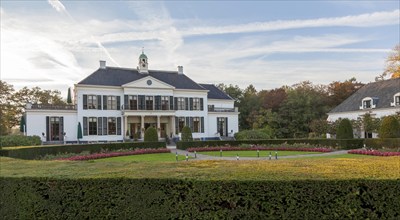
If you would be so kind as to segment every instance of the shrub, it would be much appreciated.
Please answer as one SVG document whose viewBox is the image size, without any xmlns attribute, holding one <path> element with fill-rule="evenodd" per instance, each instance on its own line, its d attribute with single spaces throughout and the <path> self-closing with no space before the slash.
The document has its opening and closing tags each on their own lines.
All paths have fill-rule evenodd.
<svg viewBox="0 0 400 220">
<path fill-rule="evenodd" d="M 270 139 L 271 137 L 268 133 L 261 129 L 256 129 L 258 130 L 244 130 L 234 134 L 236 140 L 253 140 L 266 139 Z"/>
<path fill-rule="evenodd" d="M 13 135 L 8 135 L 6 136 L 0 136 L 0 147 L 4 147 L 23 146 L 30 146 L 41 145 L 41 140 L 39 136 L 33 136 Z"/>
<path fill-rule="evenodd" d="M 193 140 L 192 133 L 191 129 L 188 126 L 184 126 L 182 130 L 182 141 L 191 141 Z"/>
<path fill-rule="evenodd" d="M 66 158 L 60 158 L 60 160 L 78 161 L 87 160 L 91 160 L 105 158 L 122 156 L 135 155 L 147 154 L 162 153 L 170 153 L 170 149 L 136 149 L 138 150 L 130 151 L 118 152 L 98 153 L 86 155 L 77 155 Z"/>
<path fill-rule="evenodd" d="M 396 149 L 400 150 L 400 138 L 384 138 L 386 139 L 378 138 L 374 138 L 372 139 L 365 139 L 365 141 L 364 142 L 367 148 L 379 149 L 383 148 Z"/>
<path fill-rule="evenodd" d="M 144 141 L 147 142 L 157 142 L 158 140 L 158 135 L 157 131 L 154 127 L 150 126 L 145 132 L 144 137 Z"/>
<path fill-rule="evenodd" d="M 400 152 L 384 152 L 372 150 L 371 151 L 367 150 L 351 150 L 347 152 L 350 154 L 360 154 L 364 155 L 381 156 L 400 156 Z"/>
<path fill-rule="evenodd" d="M 337 129 L 336 136 L 337 139 L 353 139 L 353 131 L 351 123 L 349 119 L 346 118 L 341 120 L 339 125 Z"/>
<path fill-rule="evenodd" d="M 396 118 L 393 116 L 388 116 L 384 118 L 378 132 L 380 138 L 399 138 L 400 136 L 400 125 Z"/>
</svg>

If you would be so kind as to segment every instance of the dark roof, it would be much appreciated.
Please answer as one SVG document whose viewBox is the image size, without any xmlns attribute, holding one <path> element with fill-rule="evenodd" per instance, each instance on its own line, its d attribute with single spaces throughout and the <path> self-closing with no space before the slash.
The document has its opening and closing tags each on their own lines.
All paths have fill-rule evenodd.
<svg viewBox="0 0 400 220">
<path fill-rule="evenodd" d="M 400 78 L 392 79 L 370 83 L 362 87 L 352 95 L 329 112 L 332 113 L 343 112 L 356 111 L 360 110 L 360 106 L 362 105 L 362 99 L 369 97 L 373 99 L 376 104 L 376 109 L 381 108 L 389 108 L 392 106 L 390 105 L 394 100 L 394 95 L 400 92 Z"/>
<path fill-rule="evenodd" d="M 161 81 L 173 86 L 178 89 L 206 90 L 204 88 L 192 80 L 184 74 L 180 74 L 176 71 L 169 71 L 149 70 L 149 74 L 143 74 L 139 73 L 137 69 L 133 69 L 112 67 L 107 67 L 103 69 L 100 68 L 77 84 L 84 85 L 92 85 L 115 86 L 121 86 L 128 83 L 145 77 L 150 76 Z"/>
<path fill-rule="evenodd" d="M 223 99 L 234 100 L 231 97 L 219 89 L 219 88 L 212 84 L 199 84 L 203 87 L 208 90 L 209 90 L 208 95 L 207 93 L 207 98 L 212 99 Z"/>
</svg>

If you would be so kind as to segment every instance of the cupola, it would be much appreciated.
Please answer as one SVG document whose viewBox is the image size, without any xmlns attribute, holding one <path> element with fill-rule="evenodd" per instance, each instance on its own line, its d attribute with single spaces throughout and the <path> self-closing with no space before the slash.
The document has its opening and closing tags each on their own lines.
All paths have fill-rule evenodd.
<svg viewBox="0 0 400 220">
<path fill-rule="evenodd" d="M 142 48 L 142 53 L 139 57 L 139 61 L 138 68 L 139 73 L 147 74 L 148 72 L 148 59 L 146 55 L 145 56 L 144 52 Z"/>
</svg>

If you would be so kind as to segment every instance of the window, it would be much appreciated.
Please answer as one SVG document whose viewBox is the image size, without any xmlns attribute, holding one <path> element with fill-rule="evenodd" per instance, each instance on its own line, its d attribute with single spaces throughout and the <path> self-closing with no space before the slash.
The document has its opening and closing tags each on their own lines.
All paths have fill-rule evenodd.
<svg viewBox="0 0 400 220">
<path fill-rule="evenodd" d="M 152 96 L 146 96 L 146 110 L 153 110 L 153 103 L 154 97 Z"/>
<path fill-rule="evenodd" d="M 208 105 L 208 111 L 213 112 L 214 110 L 214 105 Z"/>
<path fill-rule="evenodd" d="M 396 96 L 395 97 L 395 106 L 400 106 L 400 95 Z"/>
<path fill-rule="evenodd" d="M 169 97 L 167 96 L 162 96 L 161 99 L 161 110 L 169 110 Z"/>
<path fill-rule="evenodd" d="M 371 107 L 371 100 L 364 100 L 363 103 L 363 109 L 370 109 Z"/>
<path fill-rule="evenodd" d="M 112 110 L 117 110 L 117 97 L 115 96 L 107 96 L 107 109 Z"/>
<path fill-rule="evenodd" d="M 63 140 L 62 137 L 60 126 L 60 117 L 50 117 L 50 135 L 49 140 L 52 141 L 56 141 Z"/>
<path fill-rule="evenodd" d="M 200 110 L 200 98 L 193 98 L 193 105 L 192 109 L 195 110 Z"/>
<path fill-rule="evenodd" d="M 227 130 L 228 118 L 226 117 L 217 117 L 217 131 L 220 135 L 221 136 L 227 136 Z"/>
<path fill-rule="evenodd" d="M 137 110 L 138 108 L 137 109 L 138 103 L 137 96 L 130 96 L 128 97 L 129 107 L 127 107 L 131 110 Z"/>
<path fill-rule="evenodd" d="M 95 95 L 88 95 L 87 98 L 87 105 L 88 109 L 97 109 L 98 102 L 97 100 L 97 96 Z"/>
<path fill-rule="evenodd" d="M 178 107 L 177 105 L 178 110 L 185 110 L 185 98 L 179 97 L 178 99 L 177 97 Z"/>
<path fill-rule="evenodd" d="M 178 126 L 178 130 L 180 133 L 185 125 L 185 118 L 183 117 L 179 117 Z"/>
<path fill-rule="evenodd" d="M 89 132 L 88 130 L 89 135 L 97 135 L 97 118 L 95 117 L 89 117 L 88 124 Z"/>
<path fill-rule="evenodd" d="M 200 132 L 200 118 L 198 117 L 194 117 L 193 120 L 193 133 L 197 133 Z"/>
<path fill-rule="evenodd" d="M 114 117 L 109 117 L 108 120 L 108 135 L 116 135 L 116 118 Z"/>
</svg>

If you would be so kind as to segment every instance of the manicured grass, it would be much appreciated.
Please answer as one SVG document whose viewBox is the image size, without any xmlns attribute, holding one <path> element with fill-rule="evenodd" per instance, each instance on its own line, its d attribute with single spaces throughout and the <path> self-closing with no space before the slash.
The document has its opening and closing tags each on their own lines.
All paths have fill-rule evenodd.
<svg viewBox="0 0 400 220">
<path fill-rule="evenodd" d="M 132 161 L 141 162 L 145 161 L 150 162 L 167 162 L 176 161 L 176 155 L 171 153 L 160 153 L 156 154 L 149 154 L 135 155 L 125 156 L 113 157 L 95 160 L 97 162 L 134 162 Z M 182 155 L 178 155 L 178 161 L 182 161 L 186 159 L 186 157 Z"/>
<path fill-rule="evenodd" d="M 305 180 L 310 179 L 315 180 L 338 179 L 400 179 L 399 164 L 399 157 L 394 157 L 342 158 L 307 158 L 296 160 L 267 160 L 247 161 L 243 160 L 237 161 L 195 161 L 197 160 L 164 162 L 156 161 L 149 162 L 127 161 L 116 162 L 106 161 L 54 161 L 32 160 L 23 160 L 4 157 L 0 157 L 0 176 L 5 177 L 41 177 L 64 178 L 107 178 L 111 177 L 128 178 L 169 178 L 184 179 L 207 180 L 282 180 L 286 181 L 295 180 Z M 175 154 L 171 154 L 173 158 Z"/>
<path fill-rule="evenodd" d="M 222 154 L 223 157 L 235 157 L 239 154 L 239 157 L 257 157 L 257 151 L 223 151 Z M 281 156 L 298 155 L 314 154 L 323 154 L 320 152 L 315 152 L 295 151 L 278 151 L 278 159 L 280 155 Z M 220 151 L 206 151 L 204 152 L 199 152 L 196 154 L 202 154 L 212 156 L 220 157 Z M 260 157 L 269 157 L 270 152 L 273 158 L 274 156 L 275 158 L 275 152 L 277 151 L 260 151 L 259 153 Z"/>
<path fill-rule="evenodd" d="M 377 156 L 364 155 L 354 154 L 342 154 L 338 155 L 330 155 L 314 157 L 310 157 L 294 158 L 287 158 L 290 159 L 328 159 L 345 158 L 353 158 L 357 159 L 368 158 L 376 158 Z"/>
</svg>

